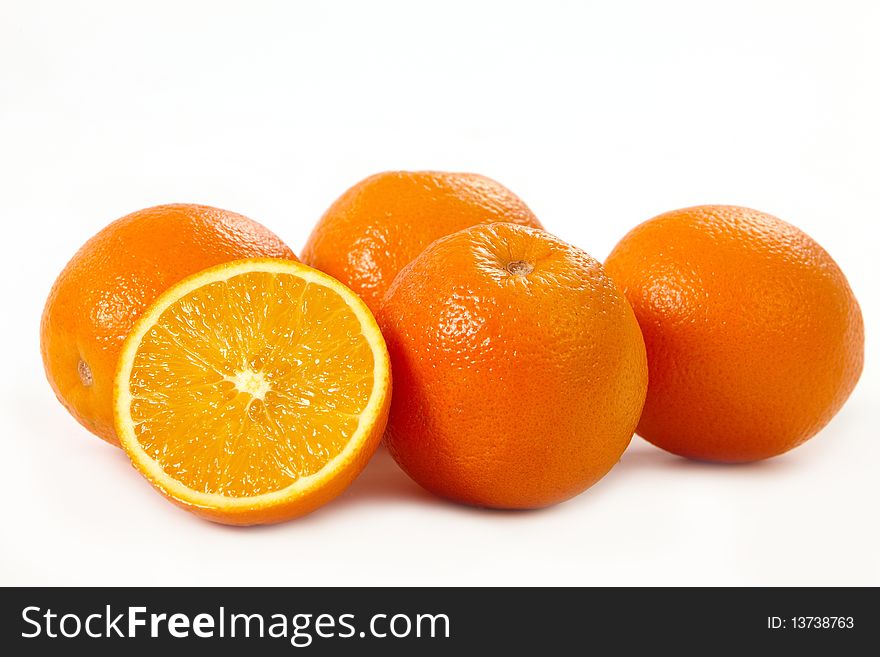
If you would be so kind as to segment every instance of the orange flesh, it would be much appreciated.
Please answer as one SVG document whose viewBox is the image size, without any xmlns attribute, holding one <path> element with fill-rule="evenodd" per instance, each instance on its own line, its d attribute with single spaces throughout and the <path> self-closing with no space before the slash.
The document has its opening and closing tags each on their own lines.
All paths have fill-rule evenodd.
<svg viewBox="0 0 880 657">
<path fill-rule="evenodd" d="M 343 450 L 358 426 L 359 417 L 367 405 L 373 386 L 373 354 L 356 316 L 341 297 L 332 290 L 285 273 L 249 272 L 197 288 L 166 309 L 140 342 L 130 377 L 131 413 L 137 440 L 145 451 L 171 477 L 193 490 L 233 497 L 257 496 L 286 488 L 300 478 L 315 474 Z"/>
</svg>

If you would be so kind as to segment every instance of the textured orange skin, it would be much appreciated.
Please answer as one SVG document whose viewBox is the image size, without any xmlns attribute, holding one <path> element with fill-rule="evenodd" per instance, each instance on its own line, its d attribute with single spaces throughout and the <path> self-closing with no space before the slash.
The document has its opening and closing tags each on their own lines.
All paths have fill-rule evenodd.
<svg viewBox="0 0 880 657">
<path fill-rule="evenodd" d="M 248 257 L 272 257 L 296 259 L 292 251 L 276 236 L 262 225 L 236 213 L 201 205 L 171 204 L 140 210 L 111 223 L 81 247 L 55 281 L 44 308 L 41 324 L 41 351 L 47 377 L 59 401 L 88 430 L 114 445 L 118 445 L 113 418 L 113 391 L 116 363 L 125 338 L 142 312 L 167 288 L 189 275 L 216 264 Z M 80 359 L 91 369 L 93 384 L 86 387 L 77 372 Z"/>
<path fill-rule="evenodd" d="M 408 475 L 431 492 L 463 503 L 495 508 L 537 508 L 560 502 L 585 490 L 608 472 L 629 444 L 640 414 L 647 386 L 647 367 L 644 343 L 632 310 L 601 264 L 585 253 L 540 230 L 502 223 L 473 227 L 435 241 L 397 276 L 386 296 L 379 318 L 389 351 L 395 383 L 385 440 L 391 453 Z M 526 282 L 508 272 L 505 266 L 520 259 L 535 265 Z"/>
<path fill-rule="evenodd" d="M 658 447 L 689 458 L 723 462 L 749 462 L 785 453 L 815 435 L 843 405 L 856 384 L 863 366 L 864 332 L 860 309 L 843 273 L 827 253 L 804 232 L 772 216 L 746 208 L 727 206 L 701 206 L 666 213 L 638 226 L 622 239 L 606 261 L 606 269 L 624 290 L 639 320 L 647 346 L 650 376 L 648 396 L 637 432 Z"/>
<path fill-rule="evenodd" d="M 326 211 L 313 230 L 302 252 L 302 261 L 338 279 L 357 293 L 375 314 L 384 295 L 397 273 L 436 239 L 475 225 L 501 221 L 541 228 L 541 224 L 524 203 L 508 189 L 493 180 L 477 174 L 433 172 L 387 172 L 371 176 L 349 189 Z"/>
</svg>

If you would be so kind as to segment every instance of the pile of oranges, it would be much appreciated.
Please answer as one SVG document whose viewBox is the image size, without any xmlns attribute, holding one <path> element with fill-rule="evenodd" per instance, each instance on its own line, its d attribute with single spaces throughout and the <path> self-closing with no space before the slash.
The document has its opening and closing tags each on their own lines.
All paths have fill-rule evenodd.
<svg viewBox="0 0 880 657">
<path fill-rule="evenodd" d="M 302 261 L 271 231 L 242 215 L 201 205 L 165 205 L 136 212 L 110 224 L 82 247 L 59 275 L 48 297 L 41 324 L 41 348 L 48 380 L 61 403 L 90 431 L 125 450 L 135 468 L 172 502 L 208 519 L 235 525 L 275 522 L 303 515 L 334 498 L 353 481 L 382 441 L 404 471 L 427 490 L 460 503 L 492 508 L 538 508 L 566 500 L 589 488 L 617 463 L 635 432 L 660 448 L 691 459 L 733 463 L 779 456 L 814 436 L 844 404 L 862 372 L 864 339 L 861 311 L 843 273 L 829 255 L 804 232 L 770 215 L 741 207 L 701 206 L 665 213 L 632 229 L 603 263 L 548 233 L 520 198 L 494 180 L 474 174 L 390 172 L 369 177 L 345 192 L 318 221 L 303 250 Z"/>
</svg>

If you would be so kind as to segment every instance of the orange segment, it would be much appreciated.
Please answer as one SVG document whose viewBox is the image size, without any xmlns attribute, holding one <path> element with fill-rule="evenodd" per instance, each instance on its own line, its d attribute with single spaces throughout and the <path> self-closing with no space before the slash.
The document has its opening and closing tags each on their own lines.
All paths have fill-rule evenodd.
<svg viewBox="0 0 880 657">
<path fill-rule="evenodd" d="M 334 279 L 299 263 L 267 259 L 237 261 L 201 272 L 165 292 L 139 321 L 125 343 L 117 372 L 115 408 L 117 432 L 134 465 L 162 492 L 176 502 L 211 519 L 237 524 L 278 521 L 304 514 L 341 492 L 362 468 L 380 440 L 388 410 L 390 379 L 387 350 L 371 313 L 357 296 Z"/>
</svg>

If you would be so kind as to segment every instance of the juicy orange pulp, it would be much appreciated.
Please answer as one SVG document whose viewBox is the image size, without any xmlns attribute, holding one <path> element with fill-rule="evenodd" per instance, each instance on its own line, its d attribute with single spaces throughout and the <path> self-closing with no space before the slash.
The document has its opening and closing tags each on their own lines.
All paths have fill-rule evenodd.
<svg viewBox="0 0 880 657">
<path fill-rule="evenodd" d="M 298 263 L 255 259 L 224 265 L 202 272 L 166 292 L 138 323 L 125 345 L 117 378 L 117 429 L 132 460 L 160 490 L 185 506 L 232 513 L 242 521 L 264 521 L 264 513 L 252 511 L 283 506 L 294 515 L 310 510 L 290 505 L 341 468 L 352 480 L 375 447 L 383 430 L 389 384 L 387 352 L 371 314 L 355 295 L 331 278 Z"/>
</svg>

